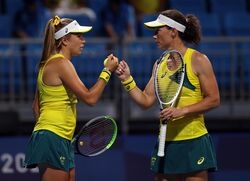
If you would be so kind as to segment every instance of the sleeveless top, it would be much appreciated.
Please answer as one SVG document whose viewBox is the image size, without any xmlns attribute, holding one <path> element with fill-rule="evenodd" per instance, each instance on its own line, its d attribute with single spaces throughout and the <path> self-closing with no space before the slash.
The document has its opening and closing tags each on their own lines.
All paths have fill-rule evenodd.
<svg viewBox="0 0 250 181">
<path fill-rule="evenodd" d="M 55 54 L 49 58 L 45 65 L 40 68 L 37 81 L 37 86 L 39 91 L 39 95 L 40 115 L 38 119 L 34 128 L 34 131 L 41 130 L 48 130 L 66 139 L 71 140 L 73 136 L 75 130 L 76 124 L 76 106 L 77 100 L 75 95 L 63 85 L 53 86 L 49 86 L 44 83 L 42 79 L 44 70 L 44 68 L 48 62 L 55 60 L 57 58 L 63 58 L 63 55 L 59 54 Z"/>
<path fill-rule="evenodd" d="M 169 122 L 167 126 L 167 133 L 166 140 L 169 141 L 173 141 L 186 140 L 196 138 L 201 136 L 207 133 L 207 130 L 205 126 L 203 114 L 195 114 L 197 115 L 187 116 L 183 117 Z M 201 101 L 203 98 L 201 93 L 201 89 L 198 77 L 196 76 L 192 70 L 191 63 L 191 59 L 192 55 L 195 50 L 190 48 L 188 48 L 183 57 L 184 58 L 184 62 L 186 65 L 186 71 L 183 86 L 178 98 L 175 104 L 176 107 L 184 107 L 188 105 L 194 104 Z"/>
</svg>

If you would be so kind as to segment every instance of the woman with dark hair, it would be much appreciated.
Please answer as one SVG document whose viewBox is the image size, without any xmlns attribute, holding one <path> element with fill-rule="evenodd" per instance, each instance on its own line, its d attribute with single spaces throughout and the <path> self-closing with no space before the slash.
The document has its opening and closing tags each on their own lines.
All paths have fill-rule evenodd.
<svg viewBox="0 0 250 181">
<path fill-rule="evenodd" d="M 25 167 L 30 168 L 38 166 L 42 181 L 75 181 L 74 149 L 71 143 L 76 125 L 76 108 L 77 98 L 89 106 L 94 106 L 100 98 L 108 81 L 112 72 L 118 67 L 118 59 L 112 54 L 108 56 L 108 60 L 97 81 L 89 90 L 80 79 L 71 61 L 72 56 L 80 55 L 84 47 L 85 41 L 82 34 L 90 31 L 92 27 L 88 26 L 80 26 L 76 20 L 69 19 L 65 18 L 61 19 L 57 16 L 48 21 L 45 31 L 44 46 L 39 66 L 39 71 L 37 81 L 37 89 L 33 104 L 34 115 L 36 119 L 36 123 L 29 142 L 27 148 L 25 160 Z"/>
<path fill-rule="evenodd" d="M 158 143 L 154 148 L 151 159 L 151 169 L 155 174 L 155 181 L 208 181 L 208 171 L 217 170 L 217 165 L 215 152 L 211 138 L 205 126 L 204 113 L 220 105 L 220 97 L 216 78 L 211 63 L 206 55 L 187 46 L 187 43 L 192 44 L 197 44 L 201 39 L 200 25 L 197 17 L 191 14 L 185 16 L 179 11 L 173 9 L 164 11 L 160 14 L 156 20 L 144 23 L 147 27 L 155 30 L 154 40 L 160 49 L 165 50 L 177 50 L 183 55 L 186 66 L 186 74 L 184 80 L 183 86 L 178 99 L 174 107 L 167 107 L 160 111 L 159 115 L 160 119 L 167 122 L 167 130 L 165 152 L 165 156 L 161 157 L 157 156 Z M 134 101 L 143 108 L 148 108 L 154 105 L 157 100 L 155 95 L 153 74 L 144 90 L 140 90 L 136 85 L 135 81 L 131 75 L 128 64 L 124 60 L 119 63 L 116 73 L 125 89 Z M 156 62 L 153 68 L 153 73 L 156 66 Z"/>
</svg>

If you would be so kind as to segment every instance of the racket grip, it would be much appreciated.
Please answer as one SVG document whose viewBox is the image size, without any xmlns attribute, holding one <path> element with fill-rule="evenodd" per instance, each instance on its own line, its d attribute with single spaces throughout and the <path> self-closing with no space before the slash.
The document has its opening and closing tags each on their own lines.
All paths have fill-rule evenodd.
<svg viewBox="0 0 250 181">
<path fill-rule="evenodd" d="M 167 125 L 165 124 L 161 124 L 160 128 L 159 139 L 158 151 L 157 155 L 160 157 L 163 157 L 164 155 L 166 136 L 166 131 Z"/>
</svg>

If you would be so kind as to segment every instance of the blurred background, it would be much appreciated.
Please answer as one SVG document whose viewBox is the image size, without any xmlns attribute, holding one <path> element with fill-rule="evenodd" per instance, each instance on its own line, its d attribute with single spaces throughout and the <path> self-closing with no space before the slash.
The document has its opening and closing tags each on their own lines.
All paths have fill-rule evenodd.
<svg viewBox="0 0 250 181">
<path fill-rule="evenodd" d="M 138 86 L 143 89 L 151 76 L 152 66 L 162 52 L 155 45 L 152 37 L 154 32 L 145 28 L 143 23 L 155 19 L 161 11 L 171 8 L 175 8 L 186 14 L 194 14 L 199 18 L 203 35 L 202 42 L 194 47 L 198 50 L 207 54 L 213 65 L 219 86 L 221 97 L 221 106 L 207 113 L 206 118 L 207 127 L 215 143 L 218 159 L 219 171 L 210 175 L 210 181 L 222 181 L 245 180 L 250 180 L 250 79 L 250 0 L 126 0 L 0 0 L 0 170 L 0 180 L 6 181 L 23 179 L 28 180 L 38 180 L 37 170 L 27 170 L 21 167 L 26 144 L 34 126 L 34 121 L 31 107 L 36 85 L 37 65 L 40 60 L 43 43 L 42 37 L 46 22 L 56 14 L 60 16 L 75 19 L 82 25 L 93 25 L 93 31 L 85 34 L 86 42 L 82 56 L 72 58 L 80 77 L 87 87 L 92 86 L 96 81 L 103 67 L 103 61 L 108 54 L 112 52 L 121 59 L 125 59 L 129 63 L 132 73 Z M 121 86 L 119 81 L 114 75 L 105 90 L 101 100 L 96 107 L 88 107 L 82 103 L 78 103 L 78 120 L 77 129 L 88 120 L 98 115 L 110 115 L 116 118 L 119 129 L 119 135 L 113 147 L 102 155 L 95 158 L 85 158 L 78 156 L 76 160 L 77 174 L 77 180 L 97 180 L 118 181 L 153 180 L 153 176 L 149 169 L 150 163 L 150 154 L 157 138 L 158 130 L 158 104 L 148 110 L 143 110 L 133 103 Z"/>
</svg>

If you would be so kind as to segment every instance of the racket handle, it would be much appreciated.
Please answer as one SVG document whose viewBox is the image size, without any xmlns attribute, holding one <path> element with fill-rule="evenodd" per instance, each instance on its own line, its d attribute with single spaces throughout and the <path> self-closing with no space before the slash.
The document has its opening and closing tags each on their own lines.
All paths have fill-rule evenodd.
<svg viewBox="0 0 250 181">
<path fill-rule="evenodd" d="M 159 139 L 158 151 L 157 155 L 160 157 L 163 157 L 164 155 L 166 136 L 166 131 L 167 125 L 165 124 L 161 124 L 160 128 Z"/>
</svg>

